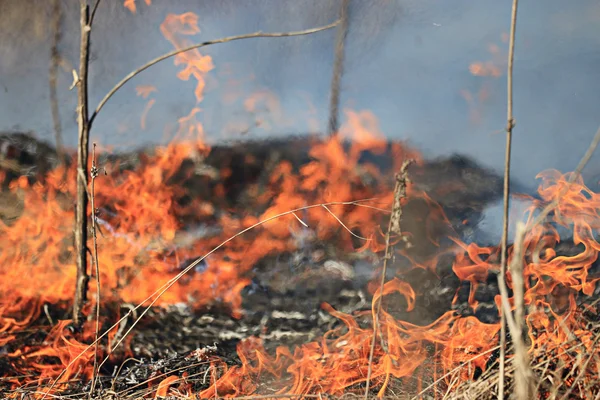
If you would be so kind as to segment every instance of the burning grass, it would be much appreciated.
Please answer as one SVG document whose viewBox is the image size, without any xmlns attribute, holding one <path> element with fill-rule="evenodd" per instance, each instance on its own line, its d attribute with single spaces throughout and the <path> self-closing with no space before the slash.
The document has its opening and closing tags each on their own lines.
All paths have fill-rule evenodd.
<svg viewBox="0 0 600 400">
<path fill-rule="evenodd" d="M 136 168 L 125 172 L 107 165 L 110 174 L 98 184 L 97 203 L 101 205 L 100 264 L 101 268 L 104 330 L 123 312 L 110 311 L 116 304 L 140 302 L 176 273 L 182 261 L 207 252 L 240 229 L 316 199 L 334 195 L 330 192 L 351 193 L 356 189 L 366 197 L 380 196 L 377 208 L 341 206 L 328 207 L 349 228 L 372 240 L 359 241 L 321 206 L 296 213 L 318 241 L 335 243 L 341 252 L 378 256 L 383 249 L 383 238 L 377 233 L 387 217 L 378 210 L 388 208 L 392 201 L 389 173 L 377 172 L 379 184 L 364 186 L 359 163 L 360 152 L 344 146 L 338 138 L 323 143 L 313 142 L 310 162 L 297 167 L 284 160 L 274 165 L 265 187 L 269 197 L 256 196 L 252 208 L 263 213 L 259 217 L 228 211 L 219 211 L 227 196 L 218 181 L 206 187 L 212 207 L 201 206 L 187 198 L 184 183 L 163 184 L 177 175 L 191 178 L 179 170 L 193 154 L 190 145 L 174 144 L 142 158 Z M 372 378 L 374 394 L 417 393 L 435 382 L 427 394 L 480 397 L 494 392 L 497 323 L 483 323 L 472 314 L 481 307 L 478 289 L 493 276 L 499 249 L 463 243 L 455 235 L 449 248 L 437 243 L 443 253 L 423 258 L 422 254 L 411 255 L 411 247 L 398 244 L 396 257 L 407 261 L 384 286 L 383 292 L 373 290 L 372 305 L 381 297 L 385 300 L 380 318 L 381 336 L 376 342 Z M 528 214 L 532 219 L 536 210 L 560 197 L 551 222 L 534 228 L 526 237 L 523 258 L 526 283 L 527 324 L 531 355 L 542 394 L 549 390 L 585 398 L 597 393 L 597 304 L 593 301 L 598 277 L 597 264 L 598 195 L 586 188 L 580 179 L 567 186 L 568 176 L 551 171 L 540 176 L 539 200 L 534 200 Z M 72 379 L 90 379 L 93 350 L 86 345 L 93 340 L 93 320 L 86 324 L 81 332 L 70 332 L 67 320 L 56 321 L 41 341 L 22 338 L 32 329 L 42 333 L 49 327 L 43 304 L 69 304 L 74 281 L 74 267 L 70 262 L 69 236 L 72 212 L 67 208 L 74 189 L 62 179 L 74 172 L 57 168 L 35 184 L 19 177 L 9 184 L 11 193 L 25 202 L 24 212 L 15 220 L 3 226 L 3 264 L 2 313 L 2 344 L 8 349 L 5 364 L 13 377 L 3 381 L 22 394 L 34 381 L 39 390 L 65 370 L 54 389 L 68 394 Z M 343 313 L 326 303 L 321 308 L 340 322 L 316 341 L 300 343 L 295 349 L 284 346 L 267 351 L 263 340 L 248 337 L 237 343 L 237 360 L 226 361 L 211 352 L 200 371 L 183 355 L 158 367 L 143 391 L 152 394 L 215 396 L 328 394 L 336 396 L 360 392 L 366 380 L 375 309 Z M 290 213 L 287 222 L 263 224 L 216 253 L 189 278 L 176 285 L 156 304 L 164 306 L 185 302 L 200 310 L 211 304 L 224 304 L 236 318 L 243 317 L 242 289 L 251 284 L 254 267 L 262 258 L 302 248 L 299 232 L 305 227 Z M 423 299 L 418 280 L 411 282 L 410 271 L 427 270 L 439 273 L 439 264 L 447 261 L 450 254 L 453 274 L 467 284 L 468 313 L 449 310 L 427 325 L 406 322 L 406 317 Z M 187 219 L 221 227 L 217 235 L 173 244 Z M 101 347 L 103 356 L 121 338 L 124 330 L 114 327 Z M 568 256 L 564 252 L 559 227 L 570 229 L 574 235 Z M 129 340 L 122 351 L 112 354 L 114 365 L 134 354 Z M 399 146 L 387 148 L 399 161 L 416 154 Z M 409 190 L 406 209 L 424 196 L 414 185 Z M 572 378 L 573 386 L 552 384 L 559 378 Z M 450 222 L 434 212 L 425 215 L 434 221 Z M 205 373 L 199 384 L 189 375 Z M 459 303 L 460 292 L 457 287 L 452 303 Z M 437 240 L 427 234 L 418 240 Z M 106 394 L 108 379 L 101 386 Z M 91 316 L 94 303 L 86 311 Z M 250 183 L 247 190 L 256 191 Z"/>
<path fill-rule="evenodd" d="M 72 229 L 76 168 L 67 162 L 34 177 L 26 175 L 14 161 L 0 164 L 3 197 L 16 204 L 0 224 L 0 334 L 2 382 L 8 398 L 79 398 L 94 373 L 95 306 L 101 309 L 100 375 L 96 398 L 140 397 L 209 398 L 251 396 L 267 398 L 354 396 L 364 391 L 368 379 L 374 396 L 414 394 L 436 398 L 491 398 L 495 394 L 500 295 L 491 286 L 498 283 L 499 248 L 465 242 L 461 230 L 483 209 L 463 199 L 474 186 L 472 181 L 440 179 L 420 154 L 403 143 L 388 143 L 372 113 L 348 111 L 339 133 L 327 139 L 308 138 L 303 156 L 281 157 L 269 151 L 264 161 L 248 150 L 221 158 L 206 144 L 198 117 L 207 73 L 214 68 L 212 60 L 196 48 L 175 57 L 180 79 L 194 81 L 195 106 L 179 122 L 178 139 L 152 152 L 140 152 L 126 168 L 119 153 L 103 159 L 102 165 L 109 173 L 96 181 L 99 268 L 101 288 L 91 287 L 84 313 L 89 319 L 80 327 L 73 327 L 66 317 L 76 280 Z M 540 174 L 541 185 L 525 216 L 530 221 L 547 204 L 556 204 L 548 219 L 526 232 L 521 253 L 509 248 L 509 264 L 522 265 L 529 351 L 540 398 L 591 398 L 600 396 L 598 353 L 597 293 L 600 214 L 600 195 L 589 190 L 579 176 L 552 171 Z M 218 327 L 214 343 L 201 343 L 182 354 L 164 354 L 158 359 L 139 359 L 145 343 L 131 334 L 139 331 L 142 338 L 152 337 L 144 329 L 161 318 L 161 312 L 170 315 L 181 328 L 181 340 Z M 191 45 L 188 36 L 199 33 L 196 14 L 168 15 L 160 29 L 177 50 Z M 402 200 L 393 195 L 394 174 L 409 159 L 417 161 Z M 386 213 L 396 202 L 402 205 L 402 225 L 392 231 L 393 254 L 387 258 Z M 273 334 L 271 319 L 297 333 L 303 323 L 314 329 L 292 346 Z M 260 270 L 261 262 L 290 253 L 287 275 L 273 263 Z M 395 266 L 381 287 L 376 282 L 382 257 Z M 499 184 L 498 178 L 480 181 L 476 192 L 483 198 Z M 342 311 L 341 292 L 353 290 L 359 300 Z M 316 249 L 296 264 L 294 254 L 313 245 Z M 259 329 L 251 332 L 243 318 L 251 315 Z M 512 391 L 512 364 L 509 360 L 507 392 Z M 369 270 L 360 282 L 358 261 Z M 439 178 L 434 186 L 423 184 L 431 174 Z M 443 207 L 444 199 L 455 199 L 454 207 Z M 335 250 L 316 248 L 315 243 L 326 243 Z M 443 294 L 448 304 L 430 302 Z M 507 274 L 508 288 L 515 289 L 514 280 Z M 187 306 L 185 314 L 167 311 Z M 96 288 L 101 292 L 101 304 L 96 304 Z M 127 1 L 126 7 L 135 12 L 135 2 Z M 139 93 L 146 97 L 152 90 L 140 88 Z M 460 174 L 470 165 L 458 163 Z M 249 290 L 266 294 L 250 296 Z"/>
</svg>

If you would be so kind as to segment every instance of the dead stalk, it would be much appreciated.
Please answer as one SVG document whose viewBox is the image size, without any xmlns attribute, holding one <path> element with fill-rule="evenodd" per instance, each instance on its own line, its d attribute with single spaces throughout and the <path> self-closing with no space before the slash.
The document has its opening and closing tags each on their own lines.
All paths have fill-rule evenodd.
<svg viewBox="0 0 600 400">
<path fill-rule="evenodd" d="M 348 32 L 348 20 L 349 0 L 342 0 L 340 7 L 340 23 L 337 30 L 334 65 L 330 91 L 329 127 L 329 136 L 333 136 L 337 133 L 339 126 L 339 109 L 340 99 L 341 81 L 343 73 L 343 68 L 345 48 L 345 43 Z"/>
<path fill-rule="evenodd" d="M 90 391 L 90 397 L 91 397 L 95 388 L 95 382 L 98 353 L 98 337 L 100 329 L 100 321 L 101 293 L 99 266 L 98 256 L 96 224 L 95 192 L 95 180 L 98 176 L 98 170 L 96 162 L 96 143 L 93 143 L 93 150 L 92 165 L 90 170 L 91 182 L 91 203 L 92 225 L 93 249 L 93 255 L 95 270 L 96 292 L 96 302 L 95 306 L 96 310 L 95 327 L 95 337 L 94 360 L 93 370 Z"/>
<path fill-rule="evenodd" d="M 89 278 L 87 271 L 87 207 L 88 203 L 87 192 L 88 179 L 85 172 L 88 162 L 89 123 L 88 116 L 88 72 L 90 35 L 91 29 L 89 25 L 89 8 L 86 0 L 80 0 L 80 26 L 81 32 L 79 73 L 77 81 L 78 93 L 78 105 L 77 109 L 78 119 L 77 186 L 75 240 L 75 246 L 77 270 L 76 286 L 73 310 L 73 320 L 76 326 L 82 326 L 82 308 L 87 299 L 87 290 Z"/>
<path fill-rule="evenodd" d="M 372 375 L 372 365 L 376 340 L 379 330 L 379 317 L 382 305 L 382 295 L 385 283 L 388 259 L 391 258 L 390 251 L 390 236 L 392 231 L 402 237 L 400 222 L 402 214 L 402 207 L 401 202 L 406 196 L 407 185 L 409 181 L 407 168 L 414 160 L 405 160 L 402 165 L 400 171 L 396 177 L 396 182 L 394 192 L 394 198 L 392 206 L 392 210 L 385 239 L 385 255 L 384 255 L 379 292 L 380 296 L 377 301 L 376 310 L 373 316 L 373 334 L 370 349 L 364 399 L 368 399 L 369 395 L 371 375 Z M 382 347 L 384 340 L 382 335 Z"/>
<path fill-rule="evenodd" d="M 507 117 L 504 180 L 503 203 L 504 203 L 503 216 L 503 229 L 501 243 L 501 257 L 500 274 L 504 277 L 506 273 L 507 251 L 509 216 L 510 174 L 511 147 L 512 133 L 515 124 L 513 116 L 513 66 L 518 0 L 513 0 L 511 20 L 511 24 L 509 44 L 507 79 Z M 505 313 L 500 310 L 501 318 L 500 347 L 500 351 L 498 393 L 498 400 L 504 400 L 504 395 L 505 362 L 506 350 L 506 324 Z"/>
</svg>

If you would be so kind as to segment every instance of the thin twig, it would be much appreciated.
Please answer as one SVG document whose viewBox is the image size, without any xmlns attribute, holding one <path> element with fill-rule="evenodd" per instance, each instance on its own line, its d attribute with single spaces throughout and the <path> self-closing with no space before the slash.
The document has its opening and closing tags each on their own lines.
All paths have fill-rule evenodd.
<svg viewBox="0 0 600 400">
<path fill-rule="evenodd" d="M 379 330 L 379 316 L 381 312 L 384 288 L 387 270 L 387 263 L 390 256 L 390 236 L 392 231 L 402 236 L 400 225 L 400 220 L 402 213 L 401 200 L 406 197 L 406 192 L 408 181 L 408 173 L 407 168 L 414 161 L 411 159 L 404 161 L 399 172 L 396 177 L 396 182 L 394 192 L 394 200 L 392 206 L 392 212 L 390 218 L 388 227 L 385 238 L 385 253 L 383 261 L 379 291 L 379 296 L 377 301 L 376 310 L 373 316 L 373 334 L 370 349 L 366 382 L 365 387 L 364 399 L 368 399 L 369 394 L 375 345 Z M 382 345 L 384 340 L 382 334 Z"/>
<path fill-rule="evenodd" d="M 511 24 L 509 44 L 507 79 L 507 117 L 504 180 L 503 202 L 504 206 L 503 211 L 503 227 L 501 243 L 501 257 L 500 274 L 504 277 L 506 273 L 508 232 L 509 220 L 510 173 L 511 150 L 512 132 L 515 125 L 513 115 L 513 66 L 518 0 L 513 0 L 511 20 Z M 498 400 L 504 400 L 504 378 L 506 350 L 506 325 L 505 314 L 500 309 L 501 317 L 500 350 L 498 393 Z"/>
<path fill-rule="evenodd" d="M 113 95 L 130 80 L 145 70 L 158 63 L 182 53 L 195 49 L 215 44 L 224 43 L 244 39 L 264 37 L 284 37 L 308 35 L 330 29 L 338 25 L 340 21 L 335 21 L 334 23 L 321 27 L 299 31 L 275 33 L 265 33 L 259 32 L 227 37 L 195 44 L 184 48 L 175 50 L 169 53 L 165 54 L 150 61 L 144 65 L 131 72 L 126 76 L 109 91 L 100 102 L 90 117 L 90 126 L 99 112 Z"/>
<path fill-rule="evenodd" d="M 80 0 L 80 26 L 81 32 L 79 73 L 77 82 L 78 92 L 78 105 L 77 109 L 78 119 L 78 137 L 77 170 L 83 172 L 77 174 L 77 186 L 75 240 L 75 246 L 77 270 L 76 286 L 73 310 L 73 319 L 76 326 L 81 326 L 82 320 L 82 309 L 87 297 L 87 292 L 89 277 L 87 273 L 87 208 L 88 200 L 86 191 L 88 183 L 87 174 L 83 171 L 87 170 L 88 156 L 89 124 L 88 119 L 88 88 L 87 84 L 88 74 L 90 34 L 89 19 L 89 8 L 86 0 Z"/>
<path fill-rule="evenodd" d="M 294 216 L 298 221 L 300 223 L 306 228 L 309 228 L 309 226 L 303 221 L 299 218 L 297 214 L 293 213 L 295 214 L 293 214 Z"/>
<path fill-rule="evenodd" d="M 321 203 L 302 207 L 278 214 L 260 221 L 240 231 L 222 242 L 203 256 L 198 258 L 176 275 L 165 283 L 137 305 L 131 309 L 122 317 L 111 326 L 92 343 L 90 344 L 72 359 L 63 370 L 53 381 L 47 393 L 52 390 L 72 365 L 101 340 L 108 335 L 110 331 L 116 327 L 150 300 L 150 304 L 144 310 L 135 320 L 132 325 L 123 336 L 113 347 L 112 351 L 109 351 L 105 358 L 98 368 L 101 368 L 108 359 L 112 353 L 125 339 L 133 329 L 159 299 L 180 279 L 204 260 L 235 239 L 260 226 L 285 216 L 307 210 L 321 207 L 324 205 L 328 206 L 337 205 L 353 205 L 358 207 L 363 206 L 360 202 L 365 200 L 356 200 L 358 201 L 337 202 Z M 40 400 L 44 400 L 48 394 L 45 394 Z"/>
<path fill-rule="evenodd" d="M 94 361 L 90 391 L 89 395 L 91 399 L 95 387 L 96 380 L 95 380 L 98 355 L 98 337 L 100 329 L 100 321 L 101 292 L 97 242 L 96 225 L 95 191 L 95 180 L 98 176 L 98 170 L 96 162 L 96 143 L 93 143 L 93 148 L 92 165 L 90 170 L 91 182 L 91 203 L 92 225 L 93 249 L 93 256 L 95 268 L 96 294 L 96 305 L 95 336 Z"/>
<path fill-rule="evenodd" d="M 102 0 L 96 0 L 96 1 L 92 10 L 89 21 L 89 26 L 91 27 L 93 23 L 98 7 L 101 1 Z"/>
<path fill-rule="evenodd" d="M 369 241 L 370 239 L 358 235 L 353 232 L 341 221 L 339 217 L 332 212 L 326 205 L 323 205 L 323 208 L 328 211 L 341 226 L 353 236 L 357 238 L 362 240 Z"/>
</svg>

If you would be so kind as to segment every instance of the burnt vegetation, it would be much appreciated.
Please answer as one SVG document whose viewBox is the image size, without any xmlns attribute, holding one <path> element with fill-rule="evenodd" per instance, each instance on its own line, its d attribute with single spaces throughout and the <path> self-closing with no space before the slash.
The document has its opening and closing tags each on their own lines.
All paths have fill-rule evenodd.
<svg viewBox="0 0 600 400">
<path fill-rule="evenodd" d="M 219 398 L 223 397 L 292 398 L 390 397 L 397 398 L 596 398 L 600 396 L 598 343 L 600 339 L 597 240 L 599 195 L 585 187 L 579 175 L 600 141 L 600 130 L 573 174 L 543 173 L 539 192 L 522 194 L 532 203 L 527 224 L 517 224 L 515 240 L 508 237 L 508 192 L 524 190 L 510 180 L 510 140 L 514 126 L 512 111 L 512 69 L 517 3 L 513 7 L 508 78 L 507 162 L 504 177 L 461 154 L 427 160 L 406 143 L 389 141 L 375 127 L 373 114 L 348 111 L 346 123 L 338 116 L 346 37 L 351 26 L 353 8 L 343 0 L 336 22 L 298 32 L 256 33 L 192 44 L 185 36 L 198 31 L 196 14 L 168 14 L 160 30 L 176 49 L 136 69 L 115 85 L 94 109 L 88 107 L 88 70 L 92 23 L 100 2 L 80 1 L 80 60 L 73 84 L 78 94 L 78 149 L 64 147 L 56 103 L 52 107 L 57 146 L 39 141 L 33 133 L 9 132 L 0 134 L 0 253 L 0 272 L 6 283 L 0 285 L 0 395 L 10 398 Z M 172 57 L 195 82 L 196 108 L 201 101 L 205 75 L 214 67 L 211 58 L 198 52 L 204 46 L 244 39 L 309 35 L 331 29 L 337 30 L 327 135 L 297 135 L 281 139 L 222 142 L 209 148 L 202 136 L 194 107 L 185 119 L 195 134 L 166 145 L 125 152 L 94 151 L 88 163 L 88 144 L 95 117 L 115 93 L 140 72 Z M 503 243 L 485 247 L 477 243 L 477 230 L 485 211 L 502 198 L 505 204 Z M 51 72 L 51 101 L 55 103 L 61 11 L 59 2 L 54 2 L 54 39 Z M 123 2 L 129 12 L 136 12 L 136 1 Z"/>
<path fill-rule="evenodd" d="M 340 240 L 319 238 L 314 228 L 301 226 L 293 235 L 293 246 L 287 250 L 272 251 L 257 259 L 243 276 L 249 281 L 241 292 L 241 317 L 232 317 L 232 307 L 215 292 L 211 301 L 199 306 L 183 304 L 152 308 L 130 335 L 126 349 L 116 350 L 100 371 L 95 396 L 107 396 L 114 392 L 124 397 L 146 393 L 142 386 L 154 387 L 148 394 L 155 393 L 157 385 L 169 375 L 187 373 L 188 388 L 198 393 L 210 389 L 211 359 L 232 367 L 240 364 L 236 349 L 240 342 L 252 337 L 262 339 L 267 352 L 275 352 L 277 347 L 302 345 L 317 340 L 327 332 L 346 332 L 343 322 L 321 309 L 324 302 L 336 310 L 357 316 L 357 322 L 367 329 L 372 296 L 367 287 L 377 276 L 377 269 L 382 257 L 375 252 L 358 252 Z M 433 323 L 449 311 L 464 318 L 473 317 L 486 324 L 497 324 L 499 320 L 495 297 L 500 293 L 494 273 L 463 282 L 453 270 L 457 259 L 456 241 L 465 239 L 485 208 L 501 196 L 501 178 L 467 158 L 455 155 L 448 158 L 425 161 L 410 168 L 412 189 L 431 194 L 428 198 L 408 198 L 403 205 L 402 227 L 411 245 L 399 245 L 387 272 L 387 280 L 401 279 L 414 289 L 414 306 L 408 307 L 407 298 L 399 292 L 385 297 L 384 310 L 396 319 L 421 326 Z M 207 237 L 223 235 L 220 214 L 224 210 L 242 210 L 242 215 L 262 214 L 271 203 L 256 202 L 256 193 L 269 190 L 276 167 L 287 162 L 295 173 L 311 161 L 310 148 L 323 141 L 313 137 L 297 137 L 288 140 L 245 142 L 213 147 L 209 156 L 199 159 L 185 158 L 169 178 L 168 185 L 182 189 L 174 199 L 182 208 L 190 207 L 190 199 L 201 198 L 215 206 L 215 215 L 181 219 L 180 231 L 189 233 L 173 241 L 176 246 L 185 246 L 190 236 Z M 22 199 L 12 188 L 21 176 L 27 176 L 29 185 L 42 184 L 48 166 L 56 163 L 55 152 L 29 134 L 5 135 L 3 161 L 28 174 L 7 176 L 3 193 L 9 200 L 3 203 L 23 211 Z M 43 346 L 51 323 L 68 318 L 68 302 L 47 305 L 31 325 L 39 327 L 29 334 L 22 333 L 3 347 L 8 355 L 26 346 Z M 101 156 L 100 163 L 111 166 L 112 174 L 134 173 L 156 153 L 154 149 Z M 386 153 L 375 156 L 368 151 L 362 153 L 359 165 L 374 165 L 387 176 L 393 177 L 391 143 Z M 110 323 L 134 307 L 111 300 L 103 304 L 104 321 L 101 331 L 110 328 Z M 556 313 L 568 312 L 568 291 L 559 286 L 548 295 Z M 202 279 L 212 260 L 199 264 L 178 283 L 182 290 Z M 478 382 L 495 367 L 497 350 L 490 354 L 487 364 L 473 367 L 473 378 Z M 585 249 L 565 241 L 555 248 L 557 256 L 574 257 Z M 135 268 L 123 266 L 119 271 L 119 285 L 111 289 L 116 293 L 135 277 Z M 586 318 L 593 318 L 595 293 L 577 297 L 578 307 L 587 307 Z M 8 359 L 4 362 L 5 376 L 15 375 L 28 364 Z M 105 199 L 98 211 L 98 218 L 107 220 L 119 212 Z M 377 180 L 364 173 L 354 183 L 378 189 Z M 171 266 L 172 272 L 180 271 L 202 254 L 192 255 Z M 136 317 L 136 312 L 115 329 L 115 338 L 123 335 Z M 276 380 L 266 378 L 256 392 L 266 394 L 278 385 Z M 89 386 L 73 384 L 61 394 L 65 396 L 89 391 Z M 484 257 L 487 263 L 497 262 L 498 250 L 490 249 L 492 253 Z M 3 221 L 8 224 L 20 217 L 3 213 Z M 392 390 L 411 391 L 412 384 L 405 383 Z M 101 238 L 112 233 L 99 223 Z M 65 332 L 77 338 L 77 329 L 74 325 Z M 417 261 L 422 264 L 431 263 L 432 268 L 414 267 Z M 365 243 L 352 237 L 352 246 L 361 246 Z M 588 270 L 594 276 L 598 267 L 595 262 Z M 221 178 L 220 171 L 228 171 L 227 179 Z M 435 345 L 428 350 L 434 357 Z M 357 227 L 355 235 L 365 234 Z M 337 235 L 345 235 L 342 228 Z"/>
</svg>

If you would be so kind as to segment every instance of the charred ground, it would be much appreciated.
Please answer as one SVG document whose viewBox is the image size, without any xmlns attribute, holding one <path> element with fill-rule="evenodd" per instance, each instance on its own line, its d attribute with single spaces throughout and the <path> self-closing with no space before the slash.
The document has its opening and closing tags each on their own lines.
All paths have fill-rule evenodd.
<svg viewBox="0 0 600 400">
<path fill-rule="evenodd" d="M 195 309 L 185 304 L 153 309 L 135 329 L 128 343 L 129 352 L 117 351 L 104 368 L 99 392 L 133 393 L 141 390 L 142 382 L 159 381 L 171 372 L 184 370 L 193 375 L 194 390 L 206 389 L 208 368 L 205 361 L 216 355 L 232 365 L 239 362 L 234 348 L 240 340 L 253 336 L 263 339 L 266 349 L 274 351 L 277 346 L 291 346 L 318 339 L 326 332 L 344 324 L 321 309 L 325 302 L 340 312 L 351 313 L 369 310 L 372 304 L 369 284 L 377 276 L 381 254 L 336 247 L 335 242 L 322 242 L 309 226 L 296 234 L 297 249 L 268 255 L 257 262 L 248 277 L 250 282 L 242 292 L 242 314 L 237 318 L 231 317 L 231 310 L 216 296 L 213 304 Z M 409 235 L 411 246 L 402 248 L 388 272 L 390 278 L 396 276 L 409 283 L 416 292 L 415 310 L 407 313 L 403 296 L 386 298 L 386 306 L 391 314 L 405 321 L 423 325 L 431 323 L 450 309 L 463 316 L 473 315 L 485 323 L 497 323 L 498 312 L 493 298 L 499 293 L 495 276 L 490 275 L 479 282 L 461 282 L 453 269 L 456 247 L 451 237 L 462 239 L 470 234 L 487 206 L 502 196 L 502 177 L 463 156 L 453 155 L 446 158 L 425 161 L 409 170 L 413 186 L 428 194 L 428 198 L 410 199 L 404 207 L 403 228 Z M 253 209 L 252 197 L 268 188 L 274 167 L 285 160 L 296 170 L 311 160 L 310 150 L 318 138 L 297 137 L 284 140 L 247 142 L 215 146 L 208 155 L 200 153 L 184 161 L 168 182 L 184 189 L 177 201 L 184 207 L 199 197 L 219 210 L 242 210 L 247 214 L 263 212 Z M 7 172 L 3 186 L 0 216 L 7 225 L 18 218 L 24 204 L 8 190 L 10 184 L 25 175 L 30 182 L 43 181 L 46 172 L 58 164 L 56 153 L 52 147 L 36 140 L 32 135 L 11 133 L 0 136 L 0 167 Z M 68 304 L 48 304 L 31 331 L 19 333 L 17 339 L 2 347 L 2 355 L 43 343 L 49 325 L 69 316 Z M 103 155 L 99 161 L 121 171 L 134 170 L 154 149 L 146 149 L 124 154 Z M 215 221 L 190 219 L 181 222 L 189 235 L 216 235 L 222 230 Z M 373 164 L 393 180 L 391 153 L 377 154 L 362 152 L 360 165 Z M 108 304 L 103 306 L 107 325 L 133 306 L 125 304 Z M 0 364 L 4 378 L 19 374 L 19 364 L 5 358 Z M 576 246 L 566 241 L 556 251 L 567 255 L 578 252 Z M 181 282 L 202 278 L 202 263 Z M 438 254 L 433 269 L 413 268 L 414 262 L 425 264 Z M 367 188 L 374 180 L 366 168 L 360 183 Z M 475 284 L 476 309 L 469 303 L 469 294 Z M 87 388 L 75 383 L 69 392 L 80 393 Z M 183 269 L 194 257 L 182 261 L 175 269 Z M 129 319 L 119 330 L 121 335 L 132 323 Z M 560 303 L 565 295 L 557 292 L 555 302 Z M 136 359 L 121 368 L 127 357 Z"/>
</svg>

